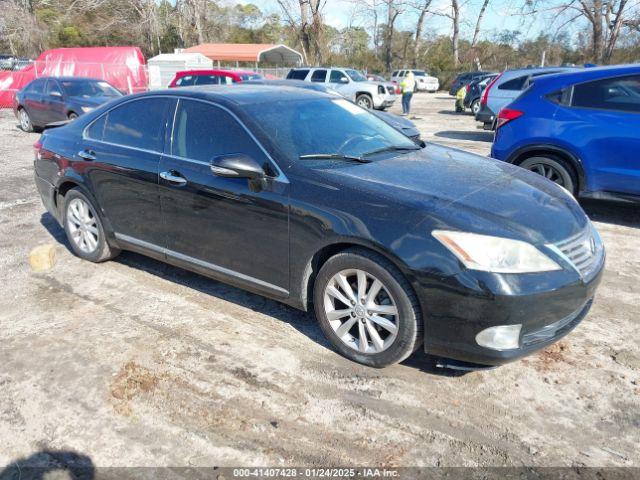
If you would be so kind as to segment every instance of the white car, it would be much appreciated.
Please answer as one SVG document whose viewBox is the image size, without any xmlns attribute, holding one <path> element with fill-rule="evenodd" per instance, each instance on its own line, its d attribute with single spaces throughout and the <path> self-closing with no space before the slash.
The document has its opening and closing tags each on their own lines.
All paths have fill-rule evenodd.
<svg viewBox="0 0 640 480">
<path fill-rule="evenodd" d="M 415 81 L 416 82 L 415 91 L 426 91 L 433 93 L 439 90 L 439 80 L 435 77 L 427 75 L 425 71 L 421 70 L 399 70 L 393 72 L 391 81 L 400 84 L 406 75 L 411 71 L 414 73 Z"/>
<path fill-rule="evenodd" d="M 369 109 L 384 110 L 393 105 L 397 97 L 395 89 L 393 85 L 380 82 L 370 82 L 357 70 L 345 68 L 337 68 L 302 67 L 291 69 L 287 76 L 288 80 L 300 80 L 325 84 L 335 90 L 343 96 L 353 101 L 360 106 Z"/>
</svg>

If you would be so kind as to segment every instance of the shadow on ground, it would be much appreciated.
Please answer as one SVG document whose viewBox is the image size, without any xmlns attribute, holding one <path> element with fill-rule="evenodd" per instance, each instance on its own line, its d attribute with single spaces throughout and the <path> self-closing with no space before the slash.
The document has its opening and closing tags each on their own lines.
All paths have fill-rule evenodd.
<svg viewBox="0 0 640 480">
<path fill-rule="evenodd" d="M 436 132 L 433 136 L 444 138 L 459 140 L 479 141 L 491 143 L 494 137 L 493 132 L 481 130 L 476 131 L 444 131 Z"/>
<path fill-rule="evenodd" d="M 72 480 L 91 480 L 95 478 L 95 467 L 92 461 L 88 456 L 71 451 L 65 451 L 43 450 L 27 457 L 16 460 L 0 471 L 0 480 L 42 480 L 50 478 L 68 478 Z M 63 476 L 59 475 L 63 472 L 67 474 Z"/>
<path fill-rule="evenodd" d="M 209 278 L 168 264 L 140 254 L 124 251 L 112 261 L 146 272 L 163 279 L 198 291 L 204 294 L 227 301 L 259 313 L 273 317 L 290 325 L 313 341 L 331 351 L 332 347 L 322 332 L 316 321 L 314 311 L 304 312 L 276 301 Z M 437 367 L 437 359 L 424 353 L 420 347 L 411 357 L 403 362 L 405 366 L 419 370 L 429 374 L 444 376 L 460 376 L 466 372 Z M 44 213 L 41 218 L 41 223 L 55 239 L 73 254 L 64 231 L 49 213 Z"/>
<path fill-rule="evenodd" d="M 609 223 L 632 228 L 640 228 L 640 210 L 636 204 L 594 200 L 590 200 L 584 199 L 579 202 L 591 220 L 604 223 Z"/>
</svg>

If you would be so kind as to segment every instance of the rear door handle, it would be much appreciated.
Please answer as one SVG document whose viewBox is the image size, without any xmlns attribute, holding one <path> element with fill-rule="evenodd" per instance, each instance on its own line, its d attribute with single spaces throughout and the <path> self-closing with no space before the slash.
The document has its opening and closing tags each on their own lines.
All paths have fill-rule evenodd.
<svg viewBox="0 0 640 480">
<path fill-rule="evenodd" d="M 85 149 L 78 152 L 78 156 L 88 161 L 92 161 L 97 159 L 96 155 L 94 151 L 89 149 Z"/>
<path fill-rule="evenodd" d="M 187 179 L 182 176 L 178 173 L 174 171 L 166 171 L 159 174 L 161 178 L 176 186 L 182 186 L 187 184 Z"/>
</svg>

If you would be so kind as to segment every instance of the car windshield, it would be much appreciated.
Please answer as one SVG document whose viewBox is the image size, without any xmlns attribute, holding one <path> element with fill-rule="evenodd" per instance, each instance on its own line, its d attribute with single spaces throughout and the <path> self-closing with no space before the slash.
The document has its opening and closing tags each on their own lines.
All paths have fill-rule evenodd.
<svg viewBox="0 0 640 480">
<path fill-rule="evenodd" d="M 247 112 L 268 139 L 276 144 L 292 160 L 298 160 L 301 156 L 326 155 L 341 155 L 355 157 L 364 156 L 378 150 L 414 149 L 419 148 L 411 140 L 369 112 L 344 99 L 333 99 L 321 98 L 315 99 L 295 100 L 252 104 L 246 106 Z M 373 155 L 366 160 L 375 161 L 377 156 Z"/>
<path fill-rule="evenodd" d="M 92 97 L 120 97 L 122 94 L 106 82 L 102 81 L 62 81 L 61 83 L 64 90 L 67 95 L 73 97 L 91 98 Z"/>
<path fill-rule="evenodd" d="M 345 71 L 350 78 L 354 81 L 356 82 L 360 82 L 367 81 L 366 77 L 364 77 L 361 73 L 356 70 L 350 69 L 345 70 Z"/>
</svg>

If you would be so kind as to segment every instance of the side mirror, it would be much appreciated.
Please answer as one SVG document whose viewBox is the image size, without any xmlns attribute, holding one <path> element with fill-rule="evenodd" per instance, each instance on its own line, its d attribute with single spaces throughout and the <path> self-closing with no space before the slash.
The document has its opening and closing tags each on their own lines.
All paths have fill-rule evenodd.
<svg viewBox="0 0 640 480">
<path fill-rule="evenodd" d="M 265 173 L 264 169 L 257 161 L 245 154 L 240 153 L 217 156 L 211 162 L 211 170 L 215 175 L 223 177 L 236 178 L 258 179 L 264 177 Z"/>
<path fill-rule="evenodd" d="M 57 98 L 62 98 L 62 94 L 58 91 L 52 91 L 48 94 L 52 97 Z"/>
<path fill-rule="evenodd" d="M 340 79 L 340 83 L 347 84 L 349 83 L 349 79 L 345 77 L 341 77 Z"/>
</svg>

